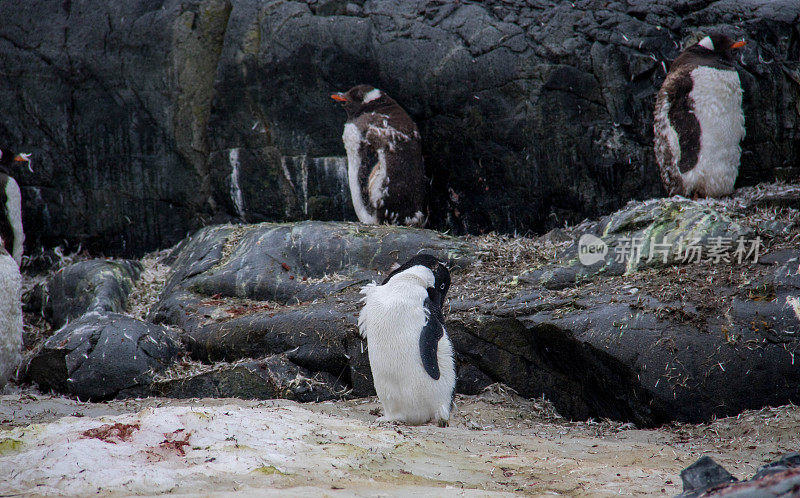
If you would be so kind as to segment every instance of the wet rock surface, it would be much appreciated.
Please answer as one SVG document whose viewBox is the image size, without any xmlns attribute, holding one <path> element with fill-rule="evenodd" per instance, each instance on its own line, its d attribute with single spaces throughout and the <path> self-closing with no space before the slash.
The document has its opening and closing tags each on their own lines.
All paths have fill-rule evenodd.
<svg viewBox="0 0 800 498">
<path fill-rule="evenodd" d="M 135 261 L 88 260 L 72 264 L 62 269 L 46 281 L 34 288 L 26 297 L 26 311 L 39 313 L 55 328 L 60 328 L 69 321 L 77 318 L 88 312 L 124 312 L 127 305 L 127 299 L 142 271 L 142 265 Z"/>
<path fill-rule="evenodd" d="M 305 219 L 351 219 L 341 139 L 344 114 L 327 95 L 366 82 L 384 89 L 404 106 L 420 126 L 426 164 L 433 181 L 432 227 L 462 233 L 541 231 L 612 212 L 628 201 L 662 195 L 652 148 L 652 110 L 657 89 L 680 48 L 711 28 L 749 41 L 738 63 L 743 86 L 747 133 L 743 145 L 740 185 L 798 176 L 798 88 L 800 84 L 798 6 L 794 0 L 742 2 L 701 0 L 530 2 L 437 0 L 406 2 L 383 0 L 356 2 L 213 0 L 108 3 L 95 1 L 57 3 L 33 1 L 6 10 L 0 33 L 0 56 L 7 75 L 0 84 L 0 142 L 34 153 L 34 173 L 21 168 L 14 173 L 22 188 L 24 224 L 29 246 L 82 245 L 92 252 L 128 256 L 174 244 L 209 220 L 282 221 Z"/>
<path fill-rule="evenodd" d="M 42 344 L 31 360 L 23 377 L 35 383 L 42 389 L 75 395 L 82 399 L 101 400 L 112 398 L 122 390 L 141 384 L 149 384 L 154 374 L 168 367 L 180 352 L 180 344 L 176 335 L 164 327 L 136 320 L 125 315 L 114 313 L 103 314 L 91 312 L 63 327 Z"/>
</svg>

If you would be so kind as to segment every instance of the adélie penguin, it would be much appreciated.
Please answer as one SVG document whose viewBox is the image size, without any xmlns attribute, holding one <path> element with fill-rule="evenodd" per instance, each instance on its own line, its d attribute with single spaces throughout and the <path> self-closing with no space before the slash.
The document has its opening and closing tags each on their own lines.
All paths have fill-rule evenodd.
<svg viewBox="0 0 800 498">
<path fill-rule="evenodd" d="M 739 169 L 741 152 L 740 143 L 745 134 L 741 81 L 734 65 L 734 52 L 745 45 L 745 41 L 735 41 L 721 34 L 710 34 L 685 50 L 675 59 L 657 96 L 654 119 L 655 153 L 664 187 L 670 195 L 681 195 L 689 197 L 718 197 L 732 193 Z"/>
<path fill-rule="evenodd" d="M 359 221 L 368 224 L 398 224 L 421 227 L 427 223 L 428 215 L 427 204 L 429 181 L 425 175 L 419 132 L 415 123 L 401 106 L 383 91 L 368 85 L 358 85 L 345 92 L 331 95 L 332 99 L 341 102 L 348 115 L 342 136 L 348 158 L 348 179 L 353 205 Z"/>
<path fill-rule="evenodd" d="M 362 289 L 364 305 L 359 315 L 358 324 L 361 335 L 366 338 L 369 360 L 375 388 L 384 411 L 378 421 L 418 425 L 434 420 L 441 426 L 446 426 L 452 407 L 456 379 L 452 345 L 445 329 L 442 306 L 450 285 L 450 276 L 446 265 L 432 255 L 417 255 L 392 272 L 381 285 L 369 284 Z"/>
</svg>

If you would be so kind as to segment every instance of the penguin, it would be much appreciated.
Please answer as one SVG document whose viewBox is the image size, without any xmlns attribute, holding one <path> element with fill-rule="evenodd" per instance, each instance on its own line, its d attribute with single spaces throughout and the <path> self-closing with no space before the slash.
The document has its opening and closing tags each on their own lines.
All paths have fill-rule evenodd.
<svg viewBox="0 0 800 498">
<path fill-rule="evenodd" d="M 21 295 L 22 280 L 18 264 L 0 245 L 0 388 L 2 388 L 18 367 L 22 358 L 23 340 L 23 329 Z"/>
<path fill-rule="evenodd" d="M 341 103 L 347 114 L 347 119 L 342 137 L 348 157 L 348 180 L 353 204 L 359 221 L 366 224 L 398 224 L 420 227 L 426 226 L 428 215 L 427 200 L 429 182 L 425 175 L 419 132 L 415 123 L 400 105 L 383 91 L 368 85 L 358 85 L 343 93 L 332 94 L 331 98 Z"/>
<path fill-rule="evenodd" d="M 361 336 L 367 340 L 369 361 L 375 388 L 384 411 L 378 421 L 419 425 L 434 420 L 442 427 L 447 425 L 453 403 L 456 378 L 452 344 L 445 329 L 442 306 L 450 285 L 450 275 L 446 265 L 433 256 L 423 254 L 414 257 L 390 273 L 380 286 L 372 282 L 361 290 L 364 305 L 359 314 L 358 325 Z"/>
<path fill-rule="evenodd" d="M 745 45 L 745 41 L 734 41 L 724 35 L 710 34 L 685 50 L 675 59 L 657 96 L 654 117 L 655 153 L 662 181 L 669 194 L 690 197 L 719 197 L 732 193 L 738 173 L 741 152 L 740 143 L 745 135 L 744 116 L 742 106 L 742 88 L 739 76 L 734 64 L 734 52 Z"/>
<path fill-rule="evenodd" d="M 22 260 L 24 236 L 22 223 L 21 202 L 21 194 L 19 186 L 12 176 L 11 166 L 16 162 L 25 162 L 30 170 L 30 154 L 16 154 L 6 149 L 0 148 L 0 241 L 5 249 L 13 258 L 19 267 Z"/>
</svg>

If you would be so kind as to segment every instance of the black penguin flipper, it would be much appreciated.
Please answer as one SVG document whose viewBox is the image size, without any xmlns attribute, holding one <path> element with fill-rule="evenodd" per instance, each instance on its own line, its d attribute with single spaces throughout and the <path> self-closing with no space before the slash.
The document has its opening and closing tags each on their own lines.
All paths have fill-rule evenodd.
<svg viewBox="0 0 800 498">
<path fill-rule="evenodd" d="M 670 123 L 678 135 L 681 153 L 678 167 L 682 174 L 694 168 L 698 159 L 700 148 L 700 139 L 701 131 L 699 122 L 694 111 L 694 103 L 690 95 L 693 88 L 693 82 L 691 74 L 691 67 L 684 70 L 680 70 L 671 76 L 669 83 L 668 100 L 670 106 L 669 113 Z"/>
<path fill-rule="evenodd" d="M 363 192 L 367 190 L 370 175 L 373 169 L 378 162 L 378 156 L 375 150 L 367 143 L 363 143 L 360 150 L 361 164 L 358 177 L 359 184 Z M 367 202 L 370 199 L 366 199 Z"/>
<path fill-rule="evenodd" d="M 388 194 L 384 200 L 384 210 L 389 213 L 388 217 L 398 224 L 409 224 L 408 220 L 414 219 L 418 212 L 422 214 L 422 220 L 426 220 L 428 216 L 427 202 L 429 191 L 429 183 L 424 171 L 420 146 L 418 141 L 408 141 L 395 144 L 395 154 L 386 154 L 388 184 L 387 186 Z M 420 222 L 412 224 L 425 225 Z"/>
<path fill-rule="evenodd" d="M 419 341 L 420 349 L 420 354 L 423 366 L 428 375 L 435 380 L 440 379 L 440 372 L 438 362 L 438 343 L 444 334 L 443 319 L 440 307 L 437 303 L 437 299 L 426 298 L 424 302 L 424 306 L 428 312 L 428 320 L 421 332 Z M 436 292 L 434 289 L 428 289 L 429 295 Z"/>
</svg>

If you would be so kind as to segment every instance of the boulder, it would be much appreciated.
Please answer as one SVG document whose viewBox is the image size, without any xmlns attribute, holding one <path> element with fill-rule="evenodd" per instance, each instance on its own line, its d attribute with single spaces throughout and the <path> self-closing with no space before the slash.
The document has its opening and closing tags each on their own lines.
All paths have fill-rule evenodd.
<svg viewBox="0 0 800 498">
<path fill-rule="evenodd" d="M 341 136 L 345 115 L 327 96 L 358 83 L 373 83 L 395 98 L 419 124 L 426 167 L 432 179 L 431 225 L 457 233 L 540 231 L 612 212 L 629 201 L 663 194 L 651 146 L 653 101 L 669 64 L 685 46 L 712 28 L 749 41 L 739 61 L 747 128 L 739 184 L 798 177 L 800 54 L 796 24 L 800 7 L 795 0 L 725 1 L 696 0 L 552 2 L 548 0 L 468 2 L 450 0 L 342 2 L 338 1 L 186 0 L 112 2 L 96 0 L 57 2 L 34 0 L 3 9 L 5 22 L 0 27 L 0 55 L 6 76 L 0 83 L 0 142 L 34 153 L 34 173 L 20 167 L 14 174 L 22 188 L 25 235 L 30 247 L 80 244 L 94 253 L 129 256 L 174 244 L 209 220 L 282 221 L 306 219 L 351 220 Z"/>
<path fill-rule="evenodd" d="M 45 282 L 35 287 L 27 298 L 26 311 L 41 313 L 54 328 L 58 328 L 88 312 L 125 312 L 127 304 L 127 299 L 142 271 L 142 266 L 139 262 L 127 260 L 116 261 L 99 259 L 75 263 L 62 268 Z"/>
<path fill-rule="evenodd" d="M 326 372 L 313 373 L 306 369 L 299 367 L 284 355 L 272 356 L 258 360 L 238 362 L 234 364 L 218 363 L 212 366 L 200 365 L 183 369 L 174 367 L 167 372 L 162 373 L 149 384 L 143 384 L 120 392 L 118 398 L 130 397 L 159 396 L 174 398 L 201 398 L 288 399 L 304 402 L 318 402 L 342 397 L 346 392 L 346 388 L 336 377 Z"/>
<path fill-rule="evenodd" d="M 720 496 L 740 498 L 764 498 L 796 496 L 800 488 L 800 456 L 796 453 L 790 453 L 775 461 L 761 467 L 751 479 L 744 481 L 739 481 L 721 466 L 717 464 L 708 456 L 704 456 L 681 472 L 684 487 L 683 492 L 675 498 L 694 498 L 700 496 Z"/>
<path fill-rule="evenodd" d="M 712 203 L 669 199 L 632 204 L 603 220 L 571 228 L 572 244 L 537 269 L 522 271 L 519 278 L 506 273 L 487 295 L 458 293 L 457 282 L 450 301 L 448 329 L 460 360 L 460 369 L 474 379 L 476 369 L 493 380 L 506 383 L 526 397 L 547 396 L 562 415 L 575 419 L 606 417 L 652 427 L 673 420 L 699 422 L 763 407 L 796 402 L 800 397 L 800 373 L 795 363 L 800 341 L 800 261 L 795 241 L 799 231 L 796 210 L 778 211 L 761 203 L 764 197 L 745 190 L 729 200 Z M 660 234 L 676 250 L 680 236 L 696 236 L 702 254 L 699 261 L 668 257 L 666 263 L 653 264 L 634 259 L 585 266 L 576 258 L 578 242 L 587 232 L 612 245 L 639 233 L 646 244 Z M 762 237 L 758 251 L 737 259 L 733 243 L 727 260 L 709 254 L 712 239 L 737 236 L 745 237 L 748 252 L 757 236 Z M 769 239 L 763 227 L 782 222 L 786 229 Z M 557 284 L 546 275 L 570 275 Z M 546 236 L 531 245 L 545 248 Z M 459 385 L 467 389 L 471 381 L 464 380 Z"/>
<path fill-rule="evenodd" d="M 18 367 L 21 360 L 21 352 L 23 345 L 23 327 L 21 303 L 21 291 L 22 279 L 17 262 L 0 246 L 0 389 L 4 386 L 9 378 L 13 376 Z"/>
<path fill-rule="evenodd" d="M 655 199 L 643 202 L 633 202 L 624 208 L 598 221 L 581 227 L 581 238 L 562 254 L 558 263 L 520 276 L 522 280 L 540 284 L 549 289 L 559 289 L 575 285 L 579 281 L 591 280 L 599 275 L 620 275 L 642 269 L 664 267 L 684 263 L 694 263 L 711 258 L 716 261 L 733 259 L 739 261 L 746 259 L 755 242 L 755 233 L 710 206 L 679 197 L 669 199 Z M 598 252 L 591 252 L 592 247 Z"/>
<path fill-rule="evenodd" d="M 177 253 L 174 269 L 163 294 L 168 295 L 177 287 L 208 296 L 215 295 L 273 301 L 283 304 L 307 301 L 333 294 L 375 277 L 376 271 L 388 269 L 393 263 L 401 264 L 419 252 L 432 254 L 458 267 L 468 266 L 470 259 L 470 245 L 457 239 L 431 231 L 383 226 L 368 226 L 357 223 L 303 222 L 292 224 L 227 225 L 207 227 L 182 243 Z"/>
<path fill-rule="evenodd" d="M 470 265 L 475 249 L 470 243 L 429 230 L 383 226 L 365 226 L 358 223 L 308 222 L 289 224 L 227 225 L 204 228 L 183 242 L 176 250 L 171 275 L 150 318 L 153 322 L 177 326 L 182 332 L 182 338 L 194 357 L 204 361 L 233 361 L 281 354 L 296 366 L 315 374 L 323 372 L 344 383 L 354 396 L 374 394 L 364 342 L 358 335 L 356 326 L 360 286 L 386 272 L 395 263 L 402 264 L 416 254 L 424 252 L 448 261 L 455 272 L 462 271 Z M 328 384 L 331 392 L 342 391 L 337 384 Z"/>
<path fill-rule="evenodd" d="M 121 314 L 92 312 L 83 315 L 60 329 L 39 347 L 28 364 L 25 379 L 36 383 L 41 390 L 50 390 L 92 400 L 103 400 L 113 398 L 122 390 L 141 384 L 148 384 L 154 375 L 169 366 L 181 350 L 177 335 L 165 327 L 137 320 Z"/>
<path fill-rule="evenodd" d="M 702 494 L 708 489 L 724 484 L 739 481 L 730 474 L 730 473 L 708 456 L 703 456 L 694 463 L 682 471 L 680 475 L 683 483 L 683 493 L 679 496 L 687 498 L 693 498 Z"/>
<path fill-rule="evenodd" d="M 710 202 L 675 198 L 633 203 L 607 217 L 534 239 L 499 238 L 496 246 L 485 247 L 484 239 L 457 239 L 426 230 L 324 222 L 207 227 L 185 241 L 175 250 L 171 276 L 149 320 L 177 327 L 193 357 L 206 363 L 244 361 L 278 355 L 312 375 L 333 376 L 356 397 L 374 393 L 365 342 L 356 334 L 361 285 L 417 252 L 429 252 L 451 261 L 454 282 L 446 311 L 447 330 L 454 343 L 458 367 L 457 392 L 474 393 L 493 382 L 503 382 L 528 398 L 548 397 L 562 415 L 572 419 L 609 418 L 651 427 L 674 420 L 696 422 L 800 399 L 800 376 L 792 358 L 800 344 L 800 260 L 792 241 L 800 230 L 792 207 L 779 217 L 767 198 L 785 205 L 800 189 L 777 187 L 743 190 L 730 199 Z M 701 249 L 698 258 L 685 259 L 670 251 L 655 263 L 630 252 L 618 262 L 612 257 L 621 240 L 635 238 L 679 250 L 684 239 Z M 588 233 L 608 245 L 607 259 L 593 267 L 580 263 L 578 241 Z M 748 251 L 759 236 L 758 253 L 735 255 L 738 246 L 731 242 L 727 252 L 711 251 L 722 240 L 744 240 Z M 558 286 L 531 275 L 572 274 Z M 535 265 L 536 254 L 551 254 Z M 775 223 L 785 226 L 779 234 L 772 229 Z M 340 387 L 328 384 L 331 393 Z"/>
</svg>

